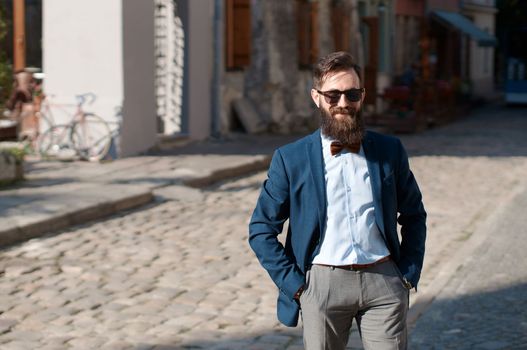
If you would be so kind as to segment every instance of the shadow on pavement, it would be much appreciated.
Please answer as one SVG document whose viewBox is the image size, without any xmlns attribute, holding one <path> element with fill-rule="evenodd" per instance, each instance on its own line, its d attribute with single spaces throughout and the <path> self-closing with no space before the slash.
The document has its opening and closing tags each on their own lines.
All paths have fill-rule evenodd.
<svg viewBox="0 0 527 350">
<path fill-rule="evenodd" d="M 69 183 L 73 183 L 78 181 L 78 179 L 73 177 L 62 177 L 58 178 L 46 177 L 40 177 L 34 180 L 21 182 L 13 184 L 13 185 L 0 188 L 0 191 L 15 190 L 13 189 L 25 188 L 46 187 L 66 184 Z"/>
<path fill-rule="evenodd" d="M 527 156 L 527 108 L 508 108 L 501 106 L 490 106 L 485 109 L 481 108 L 470 115 L 453 123 L 425 131 L 419 134 L 407 135 L 399 135 L 410 156 L 445 156 L 468 157 L 478 156 L 495 157 Z"/>
<path fill-rule="evenodd" d="M 206 340 L 208 331 L 203 331 L 202 340 L 197 340 L 183 343 L 165 344 L 142 344 L 133 348 L 136 350 L 195 350 L 193 349 L 208 350 L 302 350 L 303 348 L 301 328 L 296 328 L 292 330 L 284 328 L 284 330 L 269 330 L 269 332 L 261 333 L 222 339 Z"/>
<path fill-rule="evenodd" d="M 427 311 L 416 323 L 410 333 L 409 349 L 484 349 L 488 350 L 501 349 L 527 349 L 527 296 L 527 282 L 490 292 L 478 293 L 452 299 L 436 300 Z"/>
<path fill-rule="evenodd" d="M 428 310 L 417 322 L 409 333 L 409 349 L 420 350 L 434 350 L 453 349 L 459 350 L 478 349 L 492 350 L 505 349 L 527 349 L 527 283 L 523 283 L 494 291 L 472 294 L 452 299 L 436 300 Z M 264 333 L 211 340 L 206 339 L 208 331 L 202 332 L 202 339 L 188 342 L 175 342 L 171 344 L 142 344 L 134 349 L 171 350 L 188 350 L 192 349 L 229 350 L 303 350 L 300 327 L 293 330 L 284 329 L 274 330 Z M 347 349 L 363 349 L 360 345 L 349 342 Z"/>
<path fill-rule="evenodd" d="M 520 107 L 512 108 L 499 105 L 482 106 L 470 114 L 450 123 L 415 134 L 401 134 L 396 136 L 400 138 L 407 149 L 410 156 L 455 156 L 462 157 L 483 156 L 494 157 L 517 156 L 527 156 L 527 107 Z M 169 150 L 154 152 L 150 155 L 163 156 L 208 154 L 243 155 L 271 154 L 275 149 L 302 137 L 308 133 L 300 135 L 254 135 L 240 134 L 228 136 L 223 139 L 194 142 Z"/>
<path fill-rule="evenodd" d="M 152 151 L 148 155 L 163 156 L 186 155 L 201 155 L 206 154 L 229 155 L 265 155 L 272 154 L 275 149 L 283 145 L 294 141 L 306 135 L 305 134 L 287 135 L 261 134 L 257 135 L 243 134 L 231 134 L 218 139 L 210 139 L 202 141 L 191 142 L 185 145 L 166 150 Z"/>
</svg>

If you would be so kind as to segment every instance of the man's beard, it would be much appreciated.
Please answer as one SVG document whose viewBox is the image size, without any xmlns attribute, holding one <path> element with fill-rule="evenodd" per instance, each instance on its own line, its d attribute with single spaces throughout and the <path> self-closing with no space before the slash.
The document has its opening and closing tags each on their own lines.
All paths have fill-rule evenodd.
<svg viewBox="0 0 527 350">
<path fill-rule="evenodd" d="M 329 138 L 337 140 L 344 144 L 360 144 L 365 134 L 365 129 L 364 122 L 358 110 L 352 107 L 346 108 L 335 106 L 329 109 L 328 111 L 321 107 L 320 110 L 320 118 L 321 116 L 320 126 L 322 133 Z M 338 119 L 334 116 L 338 114 L 345 114 L 344 118 Z"/>
</svg>

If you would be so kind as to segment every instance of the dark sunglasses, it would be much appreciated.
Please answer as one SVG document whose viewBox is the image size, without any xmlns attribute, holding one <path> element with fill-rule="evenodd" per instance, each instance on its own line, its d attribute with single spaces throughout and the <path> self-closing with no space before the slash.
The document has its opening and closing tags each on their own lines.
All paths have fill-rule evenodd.
<svg viewBox="0 0 527 350">
<path fill-rule="evenodd" d="M 360 101 L 365 90 L 364 88 L 353 88 L 348 90 L 342 91 L 338 90 L 322 91 L 315 89 L 318 93 L 324 96 L 326 103 L 331 104 L 337 104 L 340 99 L 343 93 L 347 99 L 351 102 L 356 102 Z"/>
</svg>

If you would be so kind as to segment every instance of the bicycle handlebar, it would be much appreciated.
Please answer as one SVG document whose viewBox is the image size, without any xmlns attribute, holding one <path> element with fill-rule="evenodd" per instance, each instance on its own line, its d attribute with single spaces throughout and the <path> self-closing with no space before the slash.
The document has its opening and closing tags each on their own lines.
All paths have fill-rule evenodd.
<svg viewBox="0 0 527 350">
<path fill-rule="evenodd" d="M 82 94 L 80 95 L 76 95 L 76 97 L 77 103 L 79 107 L 86 103 L 90 105 L 96 100 L 96 95 L 93 93 L 89 92 L 89 93 Z"/>
</svg>

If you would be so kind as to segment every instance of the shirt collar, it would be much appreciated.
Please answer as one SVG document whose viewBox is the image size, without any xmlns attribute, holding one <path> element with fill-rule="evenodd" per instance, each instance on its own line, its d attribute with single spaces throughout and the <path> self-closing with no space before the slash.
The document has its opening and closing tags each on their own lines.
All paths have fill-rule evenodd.
<svg viewBox="0 0 527 350">
<path fill-rule="evenodd" d="M 337 140 L 328 137 L 321 132 L 320 135 L 321 135 L 322 147 L 324 158 L 331 157 L 331 153 L 330 148 L 332 142 Z"/>
</svg>

